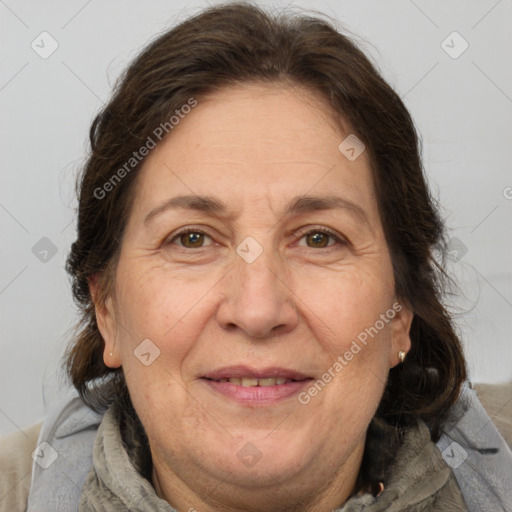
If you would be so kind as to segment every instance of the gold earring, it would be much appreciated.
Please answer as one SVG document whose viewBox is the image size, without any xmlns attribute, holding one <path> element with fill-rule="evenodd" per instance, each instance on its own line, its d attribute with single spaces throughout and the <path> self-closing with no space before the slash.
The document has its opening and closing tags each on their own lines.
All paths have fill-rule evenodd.
<svg viewBox="0 0 512 512">
<path fill-rule="evenodd" d="M 406 355 L 406 352 L 404 351 L 399 351 L 398 356 L 401 364 L 402 363 L 403 363 L 405 359 Z"/>
<path fill-rule="evenodd" d="M 113 352 L 111 351 L 109 355 L 111 356 L 109 357 L 113 357 Z"/>
</svg>

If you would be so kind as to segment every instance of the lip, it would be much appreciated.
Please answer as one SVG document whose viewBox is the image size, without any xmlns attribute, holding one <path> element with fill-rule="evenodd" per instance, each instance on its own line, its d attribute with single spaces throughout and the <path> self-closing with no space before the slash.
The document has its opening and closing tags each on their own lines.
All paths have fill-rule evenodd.
<svg viewBox="0 0 512 512">
<path fill-rule="evenodd" d="M 243 365 L 225 367 L 209 372 L 202 377 L 207 379 L 218 380 L 226 378 L 240 378 L 244 377 L 261 379 L 266 378 L 275 378 L 280 377 L 296 381 L 300 381 L 312 378 L 312 377 L 297 371 L 280 367 L 270 367 L 259 369 Z"/>
<path fill-rule="evenodd" d="M 243 366 L 230 366 L 215 370 L 201 377 L 200 380 L 211 390 L 215 393 L 243 405 L 252 407 L 269 406 L 274 405 L 285 399 L 297 394 L 314 379 L 314 378 L 294 370 L 278 367 L 270 367 L 259 369 Z M 291 380 L 279 385 L 246 387 L 228 382 L 216 382 L 220 379 L 237 378 L 243 377 L 260 379 L 281 377 Z"/>
</svg>

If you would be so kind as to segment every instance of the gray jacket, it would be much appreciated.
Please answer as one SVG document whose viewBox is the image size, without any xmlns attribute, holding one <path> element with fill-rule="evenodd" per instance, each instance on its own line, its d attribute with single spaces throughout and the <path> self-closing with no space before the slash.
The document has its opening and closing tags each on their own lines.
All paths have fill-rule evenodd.
<svg viewBox="0 0 512 512">
<path fill-rule="evenodd" d="M 436 447 L 431 442 L 436 466 L 443 462 L 445 467 L 437 466 L 437 488 L 452 492 L 455 497 L 460 487 L 468 512 L 512 512 L 512 453 L 483 408 L 474 391 L 467 384 L 453 412 L 453 421 L 444 425 L 443 434 Z M 61 512 L 76 511 L 82 494 L 83 485 L 92 466 L 93 443 L 97 437 L 98 427 L 104 417 L 87 408 L 78 398 L 74 398 L 53 412 L 44 423 L 39 438 L 39 445 L 46 443 L 47 454 L 57 454 L 51 465 L 45 468 L 38 464 L 33 465 L 32 482 L 29 497 L 28 512 Z M 369 495 L 358 500 L 353 498 L 342 508 L 343 512 L 374 512 L 382 510 L 398 511 L 435 510 L 421 502 L 422 489 L 416 487 L 414 493 L 411 482 L 419 477 L 412 469 L 414 464 L 403 474 L 404 467 L 395 471 L 396 481 L 376 500 Z M 465 510 L 456 499 L 452 508 L 444 508 L 443 512 Z M 104 427 L 112 434 L 112 423 L 105 414 Z M 423 443 L 427 431 L 420 429 L 416 442 Z M 390 502 L 383 507 L 390 495 L 394 491 L 394 503 Z M 454 481 L 450 476 L 454 476 L 458 485 L 454 486 Z M 428 485 L 423 490 L 428 493 Z"/>
</svg>

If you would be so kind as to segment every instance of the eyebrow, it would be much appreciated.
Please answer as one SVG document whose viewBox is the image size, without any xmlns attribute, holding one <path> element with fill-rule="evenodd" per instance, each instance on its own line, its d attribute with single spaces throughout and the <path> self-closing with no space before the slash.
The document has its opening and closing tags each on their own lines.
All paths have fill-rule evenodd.
<svg viewBox="0 0 512 512">
<path fill-rule="evenodd" d="M 186 195 L 174 197 L 166 201 L 149 212 L 149 213 L 144 220 L 145 225 L 157 216 L 169 210 L 180 208 L 183 209 L 195 210 L 214 215 L 221 215 L 225 213 L 227 209 L 223 202 L 210 196 Z"/>
<path fill-rule="evenodd" d="M 369 226 L 369 220 L 364 210 L 360 206 L 353 202 L 336 195 L 318 196 L 304 195 L 293 198 L 286 207 L 284 212 L 284 216 L 323 210 L 342 209 L 350 213 L 361 221 Z M 214 216 L 227 216 L 228 208 L 221 200 L 210 196 L 188 195 L 182 195 L 171 198 L 149 212 L 144 220 L 144 224 L 146 224 L 159 215 L 167 211 L 174 209 L 183 209 L 194 210 Z"/>
</svg>

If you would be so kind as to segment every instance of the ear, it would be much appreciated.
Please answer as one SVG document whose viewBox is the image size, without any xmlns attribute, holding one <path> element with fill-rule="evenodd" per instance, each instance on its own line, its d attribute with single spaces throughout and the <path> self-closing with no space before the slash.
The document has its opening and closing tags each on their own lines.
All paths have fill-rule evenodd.
<svg viewBox="0 0 512 512">
<path fill-rule="evenodd" d="M 399 301 L 395 299 L 391 309 L 395 314 L 391 321 L 391 332 L 392 340 L 390 358 L 390 368 L 400 364 L 399 352 L 403 350 L 406 354 L 411 350 L 410 330 L 414 314 L 410 308 Z"/>
<path fill-rule="evenodd" d="M 104 346 L 103 357 L 105 365 L 111 368 L 118 368 L 122 365 L 119 351 L 119 344 L 116 343 L 118 332 L 112 296 L 103 296 L 100 284 L 101 276 L 97 274 L 89 278 L 89 287 L 95 310 L 96 320 L 100 333 L 104 341 Z"/>
</svg>

